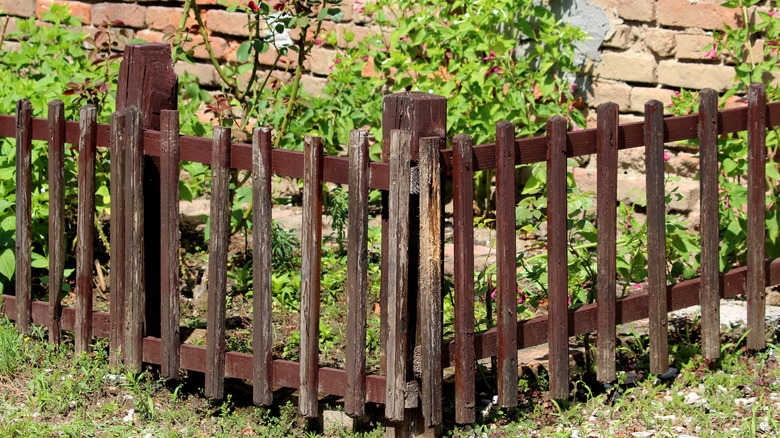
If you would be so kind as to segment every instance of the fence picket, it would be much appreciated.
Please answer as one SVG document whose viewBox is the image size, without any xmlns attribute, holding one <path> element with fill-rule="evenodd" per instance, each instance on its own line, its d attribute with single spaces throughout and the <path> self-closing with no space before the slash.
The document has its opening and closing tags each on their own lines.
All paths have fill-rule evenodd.
<svg viewBox="0 0 780 438">
<path fill-rule="evenodd" d="M 49 342 L 58 346 L 61 340 L 60 320 L 62 287 L 64 276 L 65 239 L 64 196 L 64 158 L 65 134 L 64 103 L 60 100 L 53 100 L 48 107 L 48 125 L 49 129 L 48 156 L 49 210 L 48 238 L 49 256 Z"/>
<path fill-rule="evenodd" d="M 515 126 L 507 121 L 500 121 L 496 127 L 496 152 L 498 156 L 495 178 L 496 182 L 496 251 L 498 348 L 497 361 L 497 381 L 498 404 L 503 407 L 512 407 L 517 405 L 517 346 L 516 331 L 517 315 L 516 255 L 515 166 Z"/>
<path fill-rule="evenodd" d="M 180 159 L 179 112 L 174 110 L 162 110 L 160 116 L 161 130 L 160 188 L 161 234 L 160 259 L 161 285 L 161 376 L 178 379 L 180 366 L 179 309 L 179 251 L 180 247 L 179 228 L 179 165 Z"/>
<path fill-rule="evenodd" d="M 645 147 L 647 210 L 647 223 L 648 297 L 650 352 L 650 373 L 659 374 L 666 372 L 669 366 L 668 355 L 668 328 L 667 324 L 665 222 L 664 157 L 663 104 L 655 99 L 645 104 Z"/>
<path fill-rule="evenodd" d="M 32 164 L 32 107 L 30 101 L 25 98 L 16 103 L 16 239 L 15 244 L 16 256 L 15 279 L 16 307 L 16 326 L 19 332 L 28 333 L 32 318 L 31 287 L 32 283 L 31 264 L 31 226 L 32 210 L 31 206 L 32 190 L 31 180 Z"/>
<path fill-rule="evenodd" d="M 228 247 L 230 235 L 230 169 L 231 129 L 223 127 L 215 127 L 213 133 L 211 178 L 212 176 L 212 191 L 210 209 L 210 231 L 209 244 L 207 329 L 206 356 L 206 373 L 204 393 L 208 398 L 216 400 L 222 399 L 224 395 L 225 349 L 227 277 Z"/>
<path fill-rule="evenodd" d="M 75 308 L 76 312 L 75 339 L 75 353 L 88 352 L 92 337 L 93 275 L 95 192 L 96 123 L 97 111 L 93 105 L 86 105 L 80 109 L 80 127 L 78 165 L 78 202 L 77 225 L 76 272 L 76 295 Z"/>
<path fill-rule="evenodd" d="M 766 211 L 765 195 L 766 191 L 766 90 L 763 84 L 756 83 L 749 86 L 748 99 L 748 172 L 747 249 L 747 288 L 748 324 L 747 347 L 752 350 L 760 350 L 766 347 L 765 299 L 766 279 L 765 275 L 766 245 L 766 227 L 765 223 Z"/>
<path fill-rule="evenodd" d="M 550 397 L 554 399 L 565 399 L 569 396 L 568 317 L 567 213 L 566 126 L 566 119 L 556 116 L 547 121 L 548 156 L 547 169 L 548 209 L 547 213 L 548 229 L 548 278 L 549 320 L 548 324 Z"/>
<path fill-rule="evenodd" d="M 126 211 L 125 204 L 126 198 L 123 194 L 123 188 L 125 183 L 126 119 L 125 112 L 116 112 L 111 115 L 110 156 L 110 189 L 111 199 L 110 238 L 110 307 L 109 311 L 111 315 L 109 365 L 118 366 L 121 362 L 125 333 L 125 320 L 124 316 L 125 302 L 126 254 Z"/>
<path fill-rule="evenodd" d="M 408 341 L 406 324 L 408 284 L 407 276 L 409 269 L 408 263 L 409 227 L 409 197 L 411 190 L 410 150 L 411 132 L 404 130 L 391 130 L 390 148 L 393 152 L 390 161 L 391 171 L 389 201 L 387 264 L 387 311 L 386 382 L 385 417 L 390 421 L 399 422 L 404 420 L 404 415 L 407 369 L 406 362 Z"/>
<path fill-rule="evenodd" d="M 597 246 L 597 272 L 598 333 L 597 344 L 598 353 L 597 370 L 597 379 L 602 382 L 613 382 L 616 378 L 616 365 L 615 348 L 616 338 L 615 315 L 616 285 L 616 228 L 618 145 L 618 126 L 619 109 L 616 103 L 603 103 L 597 109 L 597 214 L 596 221 L 598 229 Z"/>
<path fill-rule="evenodd" d="M 714 90 L 706 89 L 700 92 L 699 121 L 700 159 L 701 259 L 701 276 L 702 280 L 700 293 L 701 313 L 702 353 L 708 360 L 714 360 L 720 357 L 720 330 L 719 257 L 719 206 L 718 183 L 719 170 L 718 161 L 718 95 Z"/>
<path fill-rule="evenodd" d="M 304 181 L 302 231 L 301 238 L 302 257 L 301 270 L 301 297 L 300 386 L 299 409 L 300 414 L 308 419 L 318 417 L 319 349 L 320 287 L 322 227 L 322 185 L 323 141 L 320 137 L 306 136 L 304 147 Z"/>
<path fill-rule="evenodd" d="M 455 422 L 459 424 L 472 424 L 476 420 L 474 330 L 474 218 L 473 205 L 474 197 L 472 148 L 473 144 L 472 137 L 464 133 L 453 137 L 453 203 L 454 255 L 455 331 Z"/>
<path fill-rule="evenodd" d="M 442 424 L 442 370 L 441 363 L 442 321 L 443 317 L 442 298 L 443 256 L 442 247 L 442 212 L 440 155 L 440 137 L 427 137 L 420 140 L 419 159 L 420 173 L 419 177 L 420 197 L 419 211 L 420 219 L 420 239 L 419 309 L 421 333 L 421 393 L 423 417 L 430 428 Z"/>
<path fill-rule="evenodd" d="M 253 168 L 252 172 L 253 220 L 252 228 L 253 238 L 253 317 L 254 321 L 253 330 L 253 400 L 256 405 L 269 406 L 273 403 L 273 361 L 272 354 L 273 342 L 271 277 L 272 271 L 272 244 L 271 179 L 272 173 L 271 148 L 272 144 L 270 128 L 255 128 L 253 132 Z"/>
<path fill-rule="evenodd" d="M 369 170 L 369 151 L 368 132 L 353 130 L 350 135 L 349 151 L 350 163 L 349 177 L 348 246 L 347 297 L 346 354 L 346 364 L 347 386 L 344 409 L 347 414 L 353 417 L 365 416 L 366 388 L 366 322 L 368 283 L 368 192 Z"/>
<path fill-rule="evenodd" d="M 142 114 L 136 105 L 125 109 L 124 147 L 125 181 L 124 193 L 125 219 L 124 230 L 125 234 L 124 257 L 126 264 L 124 286 L 125 290 L 124 315 L 124 337 L 123 350 L 125 367 L 132 372 L 138 373 L 142 372 L 143 346 L 144 307 L 145 294 L 144 285 L 144 203 L 143 176 L 144 164 Z"/>
</svg>

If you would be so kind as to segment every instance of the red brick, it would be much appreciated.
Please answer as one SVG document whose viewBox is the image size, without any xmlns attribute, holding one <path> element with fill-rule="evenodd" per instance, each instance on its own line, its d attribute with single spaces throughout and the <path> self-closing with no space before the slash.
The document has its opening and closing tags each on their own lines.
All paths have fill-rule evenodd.
<svg viewBox="0 0 780 438">
<path fill-rule="evenodd" d="M 633 21 L 651 22 L 655 20 L 656 8 L 656 0 L 590 0 L 595 4 L 600 5 L 606 12 L 613 12 L 623 19 Z"/>
<path fill-rule="evenodd" d="M 223 10 L 210 10 L 205 13 L 205 25 L 210 31 L 235 36 L 248 36 L 248 19 L 247 14 L 240 12 L 236 12 L 230 13 Z"/>
<path fill-rule="evenodd" d="M 146 8 L 137 4 L 111 3 L 92 4 L 90 14 L 91 24 L 98 25 L 105 21 L 121 20 L 127 27 L 141 28 L 145 27 L 146 23 L 145 16 Z"/>
<path fill-rule="evenodd" d="M 692 3 L 688 0 L 658 0 L 658 24 L 673 27 L 712 29 L 723 29 L 724 25 L 737 26 L 739 15 L 738 9 L 727 8 L 715 3 L 701 1 L 697 3 Z"/>
<path fill-rule="evenodd" d="M 136 38 L 146 40 L 144 41 L 156 43 L 162 42 L 165 35 L 164 33 L 150 30 L 143 29 L 145 30 L 139 30 L 136 34 Z"/>
<path fill-rule="evenodd" d="M 35 0 L 0 0 L 0 8 L 5 14 L 26 17 L 34 17 L 36 10 L 36 5 Z"/>
<path fill-rule="evenodd" d="M 70 15 L 76 17 L 81 18 L 84 23 L 90 23 L 90 15 L 91 5 L 83 2 L 58 0 L 37 0 L 36 7 L 36 16 L 41 17 L 43 13 L 49 11 L 52 4 L 63 5 L 67 5 Z"/>
<path fill-rule="evenodd" d="M 338 54 L 337 50 L 333 50 L 316 47 L 310 52 L 310 68 L 313 73 L 320 75 L 329 75 L 335 60 Z"/>
<path fill-rule="evenodd" d="M 146 22 L 149 29 L 164 30 L 166 27 L 171 26 L 178 28 L 182 16 L 183 10 L 182 8 L 169 7 L 149 6 L 146 10 Z M 186 24 L 188 26 L 192 25 L 195 21 L 192 15 L 188 16 Z"/>
<path fill-rule="evenodd" d="M 324 40 L 327 34 L 335 30 L 336 23 L 329 21 L 323 21 L 318 39 Z M 290 37 L 295 41 L 299 41 L 302 28 L 297 28 L 289 30 Z M 307 41 L 312 41 L 314 37 L 314 33 L 316 29 L 311 26 L 307 32 Z"/>
<path fill-rule="evenodd" d="M 177 74 L 181 76 L 185 71 L 195 77 L 200 85 L 214 87 L 220 85 L 220 80 L 214 66 L 210 64 L 202 63 L 197 63 L 191 64 L 185 61 L 180 61 L 175 64 L 175 70 Z"/>
</svg>

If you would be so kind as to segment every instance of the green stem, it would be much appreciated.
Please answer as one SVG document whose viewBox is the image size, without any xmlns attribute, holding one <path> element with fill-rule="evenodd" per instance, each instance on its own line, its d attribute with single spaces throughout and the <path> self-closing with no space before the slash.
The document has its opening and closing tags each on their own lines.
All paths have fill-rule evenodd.
<svg viewBox="0 0 780 438">
<path fill-rule="evenodd" d="M 234 95 L 238 95 L 239 93 L 237 81 L 228 77 L 222 68 L 215 55 L 212 47 L 210 43 L 206 28 L 201 17 L 198 5 L 197 4 L 197 0 L 190 0 L 190 4 L 194 13 L 197 22 L 199 26 L 200 33 L 204 41 L 204 45 L 209 55 L 209 58 L 212 64 L 215 68 L 222 81 L 230 88 L 231 88 Z"/>
<path fill-rule="evenodd" d="M 295 105 L 299 89 L 303 66 L 306 54 L 304 49 L 306 36 L 309 26 L 305 26 L 302 30 L 301 34 L 302 36 L 298 44 L 298 59 L 290 96 L 283 121 L 274 144 L 274 148 L 278 148 L 287 130 L 293 109 Z"/>
</svg>

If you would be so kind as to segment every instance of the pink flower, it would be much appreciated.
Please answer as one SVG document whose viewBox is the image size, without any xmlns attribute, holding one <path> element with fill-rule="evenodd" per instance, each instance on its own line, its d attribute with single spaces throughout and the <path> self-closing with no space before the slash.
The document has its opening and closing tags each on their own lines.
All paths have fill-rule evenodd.
<svg viewBox="0 0 780 438">
<path fill-rule="evenodd" d="M 497 291 L 497 289 L 494 289 L 490 295 L 491 299 L 495 299 Z"/>
<path fill-rule="evenodd" d="M 368 57 L 361 57 L 360 59 L 364 61 L 366 61 L 370 58 Z"/>
<path fill-rule="evenodd" d="M 340 59 L 336 59 L 334 62 L 335 64 L 339 64 L 341 61 Z"/>
<path fill-rule="evenodd" d="M 767 43 L 765 44 L 772 46 L 780 46 L 780 42 L 776 41 L 767 41 Z"/>
<path fill-rule="evenodd" d="M 774 17 L 779 11 L 780 13 L 780 11 L 776 10 L 774 10 L 770 12 L 767 14 L 771 17 Z"/>
<path fill-rule="evenodd" d="M 665 162 L 669 161 L 670 157 L 670 155 L 668 151 L 664 151 L 663 156 L 663 161 Z"/>
</svg>

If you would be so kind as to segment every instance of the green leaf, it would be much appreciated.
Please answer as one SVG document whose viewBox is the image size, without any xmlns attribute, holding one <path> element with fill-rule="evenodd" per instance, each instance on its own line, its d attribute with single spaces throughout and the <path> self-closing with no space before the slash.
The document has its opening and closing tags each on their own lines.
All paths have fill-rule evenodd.
<svg viewBox="0 0 780 438">
<path fill-rule="evenodd" d="M 237 61 L 242 63 L 247 61 L 249 57 L 252 46 L 250 42 L 243 42 L 239 47 L 236 53 L 236 57 Z"/>
<path fill-rule="evenodd" d="M 0 255 L 0 273 L 9 280 L 12 278 L 15 270 L 15 257 L 13 252 L 10 248 L 6 248 Z"/>
</svg>

